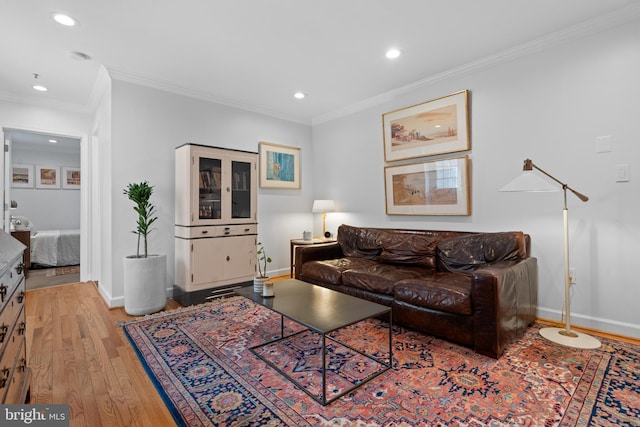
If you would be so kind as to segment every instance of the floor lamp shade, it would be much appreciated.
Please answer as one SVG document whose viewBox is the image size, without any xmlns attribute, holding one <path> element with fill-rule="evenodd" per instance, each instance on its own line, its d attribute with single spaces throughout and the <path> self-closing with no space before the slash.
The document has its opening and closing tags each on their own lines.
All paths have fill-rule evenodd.
<svg viewBox="0 0 640 427">
<path fill-rule="evenodd" d="M 570 313 L 570 293 L 571 279 L 569 271 L 569 246 L 568 223 L 567 189 L 584 202 L 588 201 L 588 197 L 576 191 L 535 165 L 530 159 L 525 159 L 523 169 L 523 173 L 501 188 L 500 191 L 513 192 L 546 192 L 563 190 L 564 194 L 563 221 L 564 243 L 564 306 L 566 317 L 565 328 L 548 327 L 540 329 L 540 335 L 553 342 L 570 347 L 586 349 L 592 349 L 599 348 L 601 344 L 599 340 L 589 335 L 571 330 Z M 535 173 L 534 169 L 551 179 L 559 186 L 552 183 Z"/>
<path fill-rule="evenodd" d="M 331 212 L 335 211 L 335 204 L 333 200 L 314 200 L 312 208 L 312 213 L 317 213 L 322 212 L 322 221 L 323 225 L 322 230 L 322 235 L 325 236 L 326 232 L 326 212 Z"/>
</svg>

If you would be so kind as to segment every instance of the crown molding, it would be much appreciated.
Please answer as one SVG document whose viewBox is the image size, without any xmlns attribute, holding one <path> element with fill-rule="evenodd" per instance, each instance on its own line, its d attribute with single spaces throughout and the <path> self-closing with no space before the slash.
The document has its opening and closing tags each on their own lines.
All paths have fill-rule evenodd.
<svg viewBox="0 0 640 427">
<path fill-rule="evenodd" d="M 341 118 L 390 101 L 404 94 L 450 79 L 459 77 L 539 52 L 573 40 L 579 39 L 636 20 L 640 17 L 640 1 L 614 12 L 561 30 L 483 58 L 425 78 L 395 89 L 316 117 L 312 118 L 311 122 L 312 126 Z"/>
<path fill-rule="evenodd" d="M 110 67 L 105 67 L 112 79 L 118 80 L 184 96 L 248 111 L 297 123 L 307 125 L 311 124 L 310 120 L 291 116 L 256 105 L 246 103 L 205 92 L 182 87 L 169 82 L 151 79 L 140 75 L 115 69 Z"/>
<path fill-rule="evenodd" d="M 44 99 L 40 97 L 27 95 L 22 96 L 12 93 L 4 92 L 0 92 L 0 102 L 4 102 L 28 106 L 31 107 L 37 107 L 64 111 L 74 113 L 91 115 L 93 110 L 87 105 L 71 103 L 48 99 Z"/>
</svg>

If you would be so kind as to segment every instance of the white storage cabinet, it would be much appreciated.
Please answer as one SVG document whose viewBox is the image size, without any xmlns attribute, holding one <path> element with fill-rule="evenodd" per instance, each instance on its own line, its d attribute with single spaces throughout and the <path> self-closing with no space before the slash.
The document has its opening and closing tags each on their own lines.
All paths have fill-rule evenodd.
<svg viewBox="0 0 640 427">
<path fill-rule="evenodd" d="M 185 306 L 202 301 L 211 293 L 211 289 L 225 288 L 237 284 L 249 284 L 256 274 L 257 202 L 257 153 L 219 148 L 193 144 L 186 144 L 176 148 L 175 167 L 175 277 L 174 298 Z"/>
</svg>

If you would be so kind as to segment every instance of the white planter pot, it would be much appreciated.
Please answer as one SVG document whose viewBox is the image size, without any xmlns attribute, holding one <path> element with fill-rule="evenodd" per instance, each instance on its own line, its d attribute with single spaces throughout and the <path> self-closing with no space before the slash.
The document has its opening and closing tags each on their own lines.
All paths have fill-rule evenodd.
<svg viewBox="0 0 640 427">
<path fill-rule="evenodd" d="M 267 277 L 254 277 L 253 285 L 254 289 L 254 292 L 257 293 L 262 294 L 264 285 L 265 282 L 269 280 L 269 278 Z"/>
<path fill-rule="evenodd" d="M 124 258 L 124 287 L 125 311 L 131 315 L 140 315 L 153 313 L 161 310 L 165 307 L 167 298 L 166 293 L 167 284 L 166 277 L 166 255 L 161 254 L 159 255 L 150 255 L 146 258 L 138 258 L 134 256 L 128 256 Z"/>
</svg>

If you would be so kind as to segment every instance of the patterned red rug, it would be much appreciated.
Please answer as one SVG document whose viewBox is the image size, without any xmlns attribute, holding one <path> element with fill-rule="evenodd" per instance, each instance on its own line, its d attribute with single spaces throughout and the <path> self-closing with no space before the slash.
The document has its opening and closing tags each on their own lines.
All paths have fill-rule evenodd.
<svg viewBox="0 0 640 427">
<path fill-rule="evenodd" d="M 326 406 L 322 406 L 249 351 L 248 347 L 273 339 L 279 335 L 280 319 L 278 315 L 242 297 L 233 297 L 221 301 L 152 316 L 124 324 L 124 331 L 179 425 L 245 426 L 302 426 L 306 425 L 359 426 L 595 426 L 616 425 L 637 426 L 640 415 L 640 347 L 606 339 L 599 350 L 577 350 L 556 345 L 541 338 L 535 325 L 498 360 L 479 355 L 468 349 L 400 327 L 394 327 L 394 368 Z M 319 383 L 318 340 L 312 333 L 306 332 L 264 349 L 263 355 L 288 370 L 312 390 Z M 335 394 L 347 383 L 356 383 L 371 370 L 370 361 L 353 359 L 350 349 L 337 345 L 329 347 L 328 389 Z M 374 319 L 341 330 L 338 338 L 353 347 L 382 358 L 388 356 L 387 324 Z M 304 329 L 293 322 L 285 321 L 285 333 Z"/>
</svg>

